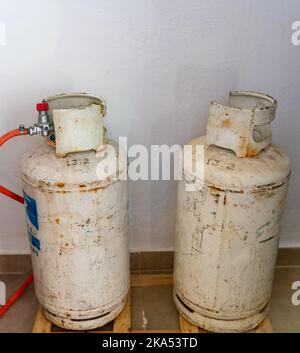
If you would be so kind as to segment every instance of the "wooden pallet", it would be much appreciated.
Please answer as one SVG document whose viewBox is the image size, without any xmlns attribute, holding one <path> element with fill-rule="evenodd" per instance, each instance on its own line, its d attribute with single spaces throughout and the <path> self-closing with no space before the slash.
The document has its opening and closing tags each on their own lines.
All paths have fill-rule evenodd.
<svg viewBox="0 0 300 353">
<path fill-rule="evenodd" d="M 116 318 L 111 324 L 106 325 L 101 329 L 86 331 L 73 331 L 65 330 L 54 325 L 47 319 L 45 317 L 42 312 L 41 308 L 38 309 L 34 325 L 32 332 L 35 333 L 76 333 L 80 332 L 93 333 L 129 333 L 131 328 L 131 307 L 130 292 L 127 297 L 127 301 L 123 310 Z"/>
<path fill-rule="evenodd" d="M 203 329 L 196 326 L 189 322 L 179 314 L 179 318 L 180 330 L 181 333 L 209 333 L 209 332 Z M 248 332 L 250 333 L 273 333 L 273 330 L 269 319 L 267 317 L 258 327 L 251 331 Z"/>
<path fill-rule="evenodd" d="M 131 296 L 129 292 L 126 304 L 123 310 L 116 318 L 113 322 L 99 329 L 86 331 L 69 331 L 57 327 L 45 318 L 40 308 L 38 309 L 32 333 L 74 333 L 78 332 L 95 333 L 174 333 L 207 333 L 202 329 L 192 324 L 179 315 L 179 323 L 180 329 L 176 330 L 131 330 Z M 169 286 L 173 285 L 173 278 L 172 274 L 133 274 L 131 277 L 131 288 L 142 287 Z M 253 331 L 257 333 L 269 333 L 273 332 L 270 322 L 267 318 Z"/>
</svg>

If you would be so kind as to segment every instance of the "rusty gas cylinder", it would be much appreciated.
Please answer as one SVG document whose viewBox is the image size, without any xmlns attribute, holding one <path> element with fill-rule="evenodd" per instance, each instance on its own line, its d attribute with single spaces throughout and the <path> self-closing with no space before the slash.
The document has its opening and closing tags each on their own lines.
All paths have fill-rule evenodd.
<svg viewBox="0 0 300 353">
<path fill-rule="evenodd" d="M 85 330 L 100 327 L 113 320 L 121 311 L 125 305 L 130 282 L 128 231 L 128 191 L 126 178 L 120 180 L 119 175 L 126 170 L 126 156 L 120 157 L 120 151 L 116 143 L 103 141 L 102 120 L 104 113 L 104 102 L 100 99 L 89 95 L 79 94 L 68 94 L 52 97 L 46 100 L 49 104 L 51 121 L 54 120 L 54 130 L 56 137 L 56 147 L 44 140 L 31 148 L 24 156 L 22 162 L 22 177 L 27 217 L 28 233 L 31 249 L 36 294 L 44 314 L 51 322 L 66 329 Z M 109 166 L 107 174 L 99 179 L 98 166 L 104 161 Z M 115 150 L 115 156 L 108 151 Z"/>
<path fill-rule="evenodd" d="M 271 122 L 274 118 L 277 104 L 275 99 L 267 95 L 251 92 L 231 92 L 228 106 L 215 102 L 211 103 L 206 136 L 196 138 L 188 143 L 193 146 L 204 145 L 204 186 L 200 190 L 187 191 L 185 178 L 178 183 L 177 226 L 176 236 L 174 300 L 181 315 L 194 324 L 207 330 L 218 332 L 240 332 L 253 329 L 266 317 L 270 301 L 279 240 L 279 223 L 286 197 L 290 172 L 290 163 L 287 155 L 279 146 L 271 144 Z M 185 177 L 191 172 L 185 168 Z"/>
</svg>

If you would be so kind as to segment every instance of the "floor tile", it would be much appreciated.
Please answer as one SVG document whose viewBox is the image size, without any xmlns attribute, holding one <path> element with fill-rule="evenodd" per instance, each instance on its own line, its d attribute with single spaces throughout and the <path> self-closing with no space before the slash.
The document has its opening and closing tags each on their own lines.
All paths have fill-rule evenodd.
<svg viewBox="0 0 300 353">
<path fill-rule="evenodd" d="M 271 304 L 269 316 L 274 330 L 276 332 L 296 332 L 300 333 L 300 305 L 298 306 L 293 305 L 291 301 L 291 297 L 294 291 L 291 288 L 293 281 L 300 281 L 300 268 L 277 268 L 275 274 Z"/>
<path fill-rule="evenodd" d="M 33 326 L 37 308 L 38 303 L 36 297 L 34 293 L 34 288 L 32 283 L 25 291 L 22 295 L 10 308 L 4 315 L 0 320 L 0 332 L 9 332 L 7 333 L 17 332 L 22 333 L 27 332 L 31 332 Z M 0 281 L 4 282 L 6 286 L 7 295 L 7 299 L 20 287 L 28 276 L 28 274 L 21 275 L 0 275 Z"/>
<path fill-rule="evenodd" d="M 133 288 L 132 291 L 132 301 L 133 305 L 132 318 L 132 327 L 139 330 L 144 329 L 154 330 L 157 329 L 179 329 L 178 318 L 178 314 L 175 306 L 173 302 L 172 291 L 172 286 L 163 286 L 161 287 L 155 287 Z"/>
</svg>

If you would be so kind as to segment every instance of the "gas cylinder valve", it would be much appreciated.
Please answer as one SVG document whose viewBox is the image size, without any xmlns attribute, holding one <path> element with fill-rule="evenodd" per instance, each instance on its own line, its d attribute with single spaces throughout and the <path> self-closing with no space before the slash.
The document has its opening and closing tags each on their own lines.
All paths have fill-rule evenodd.
<svg viewBox="0 0 300 353">
<path fill-rule="evenodd" d="M 36 135 L 38 134 L 47 137 L 49 133 L 52 129 L 52 125 L 49 118 L 48 112 L 49 108 L 48 103 L 44 102 L 40 103 L 39 102 L 36 106 L 37 111 L 39 112 L 38 119 L 38 123 L 34 124 L 34 126 L 28 128 L 29 134 L 30 135 Z M 20 125 L 19 129 L 21 133 L 23 130 L 24 132 L 24 125 Z"/>
</svg>

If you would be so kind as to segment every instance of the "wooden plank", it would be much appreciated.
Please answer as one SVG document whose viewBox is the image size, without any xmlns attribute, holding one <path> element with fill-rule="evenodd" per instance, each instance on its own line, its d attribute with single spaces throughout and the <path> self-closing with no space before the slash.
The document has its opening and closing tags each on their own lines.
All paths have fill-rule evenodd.
<svg viewBox="0 0 300 353">
<path fill-rule="evenodd" d="M 51 330 L 52 326 L 51 322 L 47 320 L 44 316 L 40 307 L 39 307 L 37 312 L 35 321 L 34 326 L 32 332 L 35 333 L 51 333 Z"/>
<path fill-rule="evenodd" d="M 181 331 L 177 329 L 171 330 L 164 330 L 160 329 L 162 330 L 130 330 L 130 333 L 142 333 L 140 334 L 147 333 L 181 333 Z M 114 331 L 87 331 L 87 333 L 114 333 Z"/>
<path fill-rule="evenodd" d="M 131 329 L 131 295 L 130 291 L 129 291 L 124 309 L 122 311 L 117 317 L 114 321 L 113 326 L 113 332 L 116 333 L 129 333 Z"/>
<path fill-rule="evenodd" d="M 130 333 L 141 333 L 139 334 L 148 333 L 179 333 L 182 332 L 178 329 L 169 329 L 171 330 L 166 329 L 162 329 L 154 330 L 156 329 L 150 330 L 151 329 L 147 330 L 130 330 Z M 114 333 L 114 331 L 99 331 L 95 330 L 97 331 L 86 331 L 89 333 L 98 333 L 102 334 L 109 333 Z"/>
<path fill-rule="evenodd" d="M 131 277 L 131 287 L 149 287 L 162 286 L 169 285 L 167 286 L 173 285 L 173 275 L 171 274 L 132 274 Z"/>
<path fill-rule="evenodd" d="M 189 322 L 184 318 L 180 315 L 179 314 L 179 319 L 180 329 L 181 333 L 199 333 L 199 328 L 191 323 Z"/>
<path fill-rule="evenodd" d="M 190 323 L 186 320 L 180 315 L 179 314 L 180 329 L 182 333 L 209 333 L 209 332 Z M 274 332 L 270 321 L 267 317 L 257 328 L 249 332 L 256 333 L 272 333 Z"/>
<path fill-rule="evenodd" d="M 270 321 L 267 317 L 266 319 L 262 321 L 262 323 L 253 331 L 256 333 L 272 333 L 274 332 Z"/>
<path fill-rule="evenodd" d="M 148 329 L 144 330 L 132 330 L 131 333 L 142 333 L 140 334 L 147 333 L 145 334 L 150 333 L 180 333 L 182 332 L 178 329 L 160 329 L 154 330 L 156 329 L 150 330 L 152 329 Z"/>
<path fill-rule="evenodd" d="M 110 330 L 106 331 L 104 330 L 100 331 L 102 330 L 95 330 L 91 331 L 86 331 L 86 333 L 93 334 L 101 334 L 114 333 L 114 331 Z"/>
<path fill-rule="evenodd" d="M 64 331 L 52 331 L 49 333 L 54 334 L 74 334 L 83 333 L 87 333 L 87 331 L 76 330 L 75 332 L 75 330 L 71 330 L 71 331 L 66 330 Z M 105 334 L 105 331 L 104 332 Z"/>
</svg>

